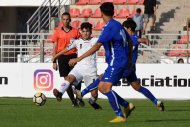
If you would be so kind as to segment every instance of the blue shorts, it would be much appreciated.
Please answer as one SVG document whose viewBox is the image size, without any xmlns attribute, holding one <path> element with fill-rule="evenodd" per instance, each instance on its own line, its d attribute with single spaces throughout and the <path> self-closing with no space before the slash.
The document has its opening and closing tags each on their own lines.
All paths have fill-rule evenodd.
<svg viewBox="0 0 190 127">
<path fill-rule="evenodd" d="M 128 82 L 131 82 L 129 83 L 134 82 L 138 80 L 136 74 L 136 69 L 135 64 L 131 70 L 125 70 L 122 78 L 126 78 Z"/>
<path fill-rule="evenodd" d="M 122 67 L 114 66 L 108 66 L 103 75 L 101 81 L 105 82 L 109 82 L 113 84 L 111 85 L 117 85 L 117 84 L 119 81 L 123 76 L 124 72 L 126 69 Z"/>
</svg>

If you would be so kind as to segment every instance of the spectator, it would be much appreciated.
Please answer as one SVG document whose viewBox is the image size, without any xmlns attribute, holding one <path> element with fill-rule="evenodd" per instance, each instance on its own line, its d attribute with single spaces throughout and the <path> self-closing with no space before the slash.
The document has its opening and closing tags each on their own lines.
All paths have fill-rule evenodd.
<svg viewBox="0 0 190 127">
<path fill-rule="evenodd" d="M 143 15 L 141 13 L 141 9 L 139 8 L 136 9 L 136 13 L 133 17 L 133 21 L 134 20 L 137 26 L 135 30 L 135 34 L 139 36 L 141 38 L 142 33 L 143 29 Z"/>
<path fill-rule="evenodd" d="M 179 58 L 177 62 L 177 63 L 182 64 L 184 64 L 184 60 L 181 58 Z"/>
<path fill-rule="evenodd" d="M 64 12 L 61 17 L 62 22 L 63 26 L 56 30 L 55 31 L 53 37 L 54 46 L 53 51 L 53 57 L 63 49 L 66 48 L 72 39 L 77 39 L 80 37 L 79 30 L 76 29 L 71 27 L 70 25 L 71 19 L 70 15 L 68 12 Z M 76 50 L 77 49 L 72 49 L 63 55 L 60 55 L 58 58 L 58 65 L 56 61 L 57 60 L 53 61 L 53 69 L 56 70 L 57 70 L 59 66 L 59 69 L 60 77 L 64 77 L 64 78 L 68 75 L 72 68 L 73 67 L 70 67 L 68 63 L 70 59 L 75 58 L 77 57 Z M 74 107 L 78 107 L 78 104 L 82 104 L 83 105 L 81 101 L 76 99 L 74 96 L 72 89 L 72 87 L 70 86 L 67 91 L 67 93 L 72 102 L 72 103 Z M 81 84 L 79 84 L 76 89 L 80 90 Z M 81 103 L 78 103 L 79 102 Z"/>
<path fill-rule="evenodd" d="M 147 25 L 149 21 L 149 18 L 153 19 L 151 21 L 150 27 L 150 31 L 154 30 L 156 17 L 156 0 L 144 0 L 144 4 L 143 2 L 144 6 L 144 28 L 143 32 L 145 35 Z"/>
</svg>

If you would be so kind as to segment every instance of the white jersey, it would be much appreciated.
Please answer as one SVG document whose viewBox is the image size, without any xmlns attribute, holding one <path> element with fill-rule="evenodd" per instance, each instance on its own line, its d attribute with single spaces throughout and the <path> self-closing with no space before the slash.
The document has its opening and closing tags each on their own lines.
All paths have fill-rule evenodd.
<svg viewBox="0 0 190 127">
<path fill-rule="evenodd" d="M 95 79 L 96 81 L 97 76 L 97 72 L 96 59 L 96 53 L 93 54 L 83 59 L 74 66 L 74 67 L 69 74 L 71 74 L 75 76 L 76 80 L 74 83 L 76 85 L 84 79 L 85 85 L 87 86 L 91 84 Z M 82 55 L 90 49 L 91 49 L 93 45 L 97 42 L 97 38 L 92 38 L 88 40 L 79 39 L 75 40 L 72 42 L 70 44 L 67 48 L 69 50 L 73 48 L 77 48 L 77 51 L 78 57 Z"/>
<path fill-rule="evenodd" d="M 97 42 L 97 38 L 92 38 L 88 40 L 79 39 L 75 40 L 72 42 L 70 44 L 67 48 L 69 50 L 73 48 L 76 48 L 77 49 L 77 53 L 78 57 L 79 57 L 89 50 L 90 49 L 91 49 L 93 45 Z M 90 65 L 88 66 L 96 65 L 96 53 L 93 54 L 85 58 L 76 64 L 85 65 Z"/>
</svg>

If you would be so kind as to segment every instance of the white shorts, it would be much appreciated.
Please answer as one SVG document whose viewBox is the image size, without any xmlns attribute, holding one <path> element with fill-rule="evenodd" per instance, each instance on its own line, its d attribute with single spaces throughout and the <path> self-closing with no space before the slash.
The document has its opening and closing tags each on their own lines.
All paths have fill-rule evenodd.
<svg viewBox="0 0 190 127">
<path fill-rule="evenodd" d="M 78 85 L 83 79 L 86 87 L 90 85 L 93 81 L 97 79 L 98 75 L 97 77 L 97 70 L 96 66 L 92 67 L 88 66 L 75 65 L 74 67 L 69 74 L 70 76 L 70 74 L 74 76 L 75 76 L 76 80 L 73 84 L 76 85 Z"/>
</svg>

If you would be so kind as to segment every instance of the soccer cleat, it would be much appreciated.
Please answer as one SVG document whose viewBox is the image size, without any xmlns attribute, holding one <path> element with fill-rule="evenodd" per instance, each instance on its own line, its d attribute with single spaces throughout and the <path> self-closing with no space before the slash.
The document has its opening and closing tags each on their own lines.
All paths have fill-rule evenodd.
<svg viewBox="0 0 190 127">
<path fill-rule="evenodd" d="M 160 111 L 164 111 L 165 109 L 164 105 L 162 101 L 157 101 L 157 106 Z"/>
<path fill-rule="evenodd" d="M 61 101 L 62 100 L 62 96 L 63 94 L 56 89 L 53 89 L 53 93 L 57 100 L 57 101 Z"/>
<path fill-rule="evenodd" d="M 126 122 L 126 118 L 119 116 L 117 116 L 117 117 L 110 121 L 108 122 L 115 123 L 122 122 Z"/>
<path fill-rule="evenodd" d="M 77 98 L 77 102 L 80 107 L 84 107 L 85 105 L 84 101 L 81 99 Z"/>
<path fill-rule="evenodd" d="M 91 102 L 90 100 L 88 101 L 91 106 L 96 110 L 98 110 L 96 109 L 102 110 L 102 107 L 98 104 L 95 102 Z"/>
<path fill-rule="evenodd" d="M 76 99 L 72 100 L 72 107 L 78 108 L 79 106 Z"/>
<path fill-rule="evenodd" d="M 128 107 L 124 108 L 124 114 L 125 118 L 129 118 L 128 117 L 135 108 L 134 104 L 130 103 L 129 103 Z"/>
</svg>

